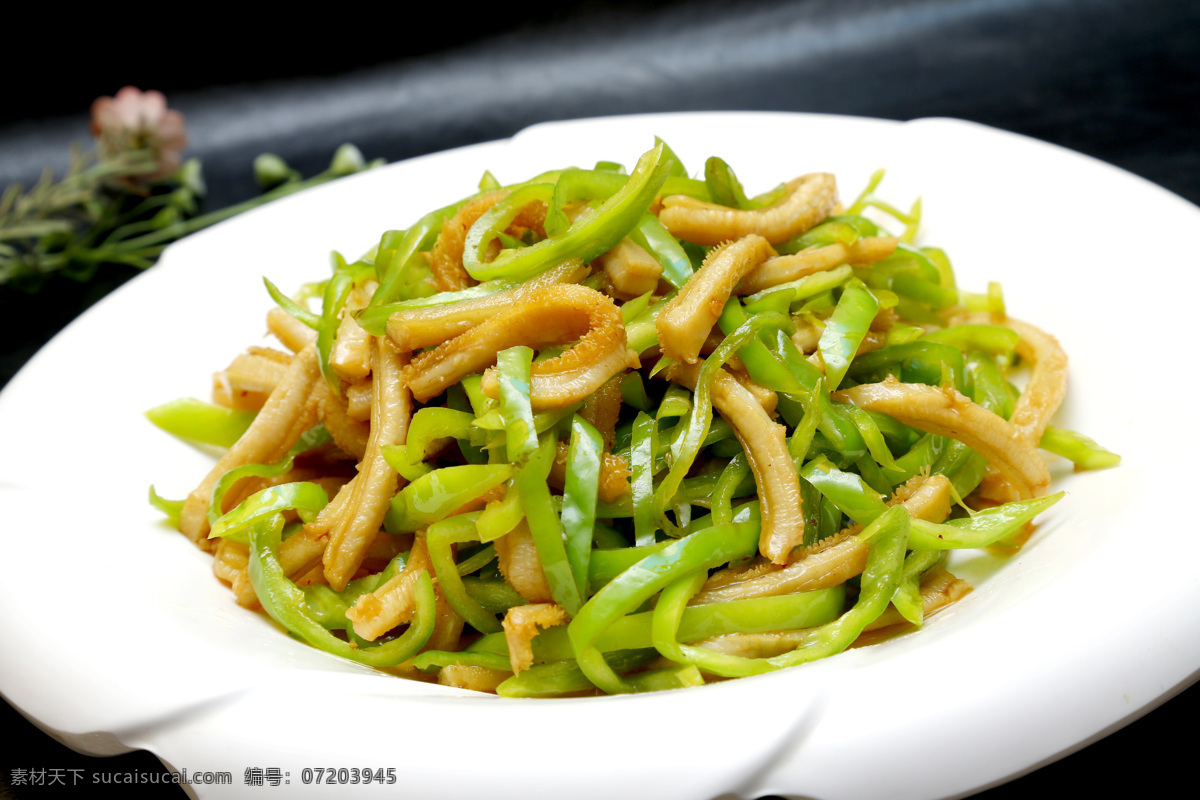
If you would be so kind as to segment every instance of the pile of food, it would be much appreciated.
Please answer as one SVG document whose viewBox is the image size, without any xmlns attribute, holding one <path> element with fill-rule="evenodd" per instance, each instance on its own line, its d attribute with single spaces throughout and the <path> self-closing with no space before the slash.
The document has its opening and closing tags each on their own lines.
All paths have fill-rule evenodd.
<svg viewBox="0 0 1200 800">
<path fill-rule="evenodd" d="M 229 448 L 185 501 L 154 500 L 193 542 L 214 554 L 214 571 L 244 607 L 262 609 L 291 633 L 330 653 L 408 677 L 519 698 L 638 692 L 696 685 L 794 666 L 912 629 L 971 590 L 943 565 L 950 548 L 1019 548 L 1037 515 L 1056 502 L 1042 449 L 1092 469 L 1118 460 L 1079 434 L 1049 424 L 1066 390 L 1066 356 L 1050 334 L 1007 316 L 997 284 L 979 296 L 960 291 L 945 253 L 916 245 L 921 206 L 902 212 L 875 196 L 881 172 L 852 204 L 842 206 L 833 175 L 810 173 L 749 198 L 727 162 L 710 157 L 702 178 L 690 177 L 666 143 L 658 142 L 628 174 L 615 162 L 551 172 L 505 187 L 486 174 L 478 192 L 381 237 L 378 246 L 352 264 L 335 254 L 333 275 L 289 297 L 268 283 L 275 304 L 266 321 L 283 349 L 252 347 L 215 375 L 213 403 L 185 400 L 150 411 L 151 419 L 176 435 Z M 1010 379 L 1018 367 L 1028 372 L 1023 390 Z"/>
</svg>

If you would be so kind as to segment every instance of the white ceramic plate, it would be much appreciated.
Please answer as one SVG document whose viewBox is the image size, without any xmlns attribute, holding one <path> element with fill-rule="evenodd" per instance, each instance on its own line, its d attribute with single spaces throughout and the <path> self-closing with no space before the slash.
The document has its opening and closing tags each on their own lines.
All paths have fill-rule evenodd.
<svg viewBox="0 0 1200 800">
<path fill-rule="evenodd" d="M 292 797 L 337 789 L 303 784 L 303 768 L 396 768 L 400 786 L 358 785 L 355 796 L 400 792 L 409 797 L 559 798 L 655 797 L 663 800 L 782 794 L 819 798 L 931 798 L 958 795 L 1018 774 L 1129 718 L 1182 683 L 1200 666 L 1200 638 L 1185 635 L 1200 604 L 1200 583 L 1188 569 L 1200 559 L 1200 539 L 1180 525 L 1162 524 L 1157 504 L 1186 496 L 1198 435 L 1153 391 L 1184 366 L 1162 344 L 1182 335 L 1199 289 L 1196 273 L 1180 259 L 1176 242 L 1200 226 L 1200 210 L 1141 179 L 1069 151 L 975 125 L 939 119 L 899 123 L 827 116 L 747 113 L 644 116 L 546 124 L 504 141 L 427 156 L 340 181 L 231 220 L 170 247 L 160 263 L 81 317 L 34 358 L 0 396 L 0 501 L 5 509 L 0 555 L 0 692 L 32 718 L 78 749 L 97 754 L 144 748 L 187 772 L 229 771 L 232 786 L 192 788 L 202 797 L 261 796 L 264 788 L 243 783 L 246 768 L 280 768 Z M 913 635 L 780 673 L 657 695 L 535 702 L 504 700 L 380 675 L 292 641 L 264 618 L 239 608 L 210 573 L 210 559 L 168 528 L 146 501 L 151 483 L 166 497 L 183 497 L 209 468 L 213 457 L 160 433 L 142 411 L 179 396 L 208 396 L 210 374 L 264 334 L 264 274 L 287 292 L 326 274 L 330 250 L 357 256 L 387 228 L 405 227 L 426 211 L 472 191 L 485 168 L 507 183 L 549 168 L 607 159 L 632 164 L 657 134 L 695 171 L 711 153 L 726 157 L 752 192 L 809 170 L 835 171 L 845 197 L 853 196 L 878 166 L 889 170 L 881 193 L 902 205 L 923 197 L 926 241 L 946 248 L 965 288 L 1002 281 L 1010 313 L 1053 331 L 1071 356 L 1070 395 L 1057 422 L 1087 433 L 1125 457 L 1120 469 L 1076 475 L 1059 467 L 1057 487 L 1068 491 L 1021 554 L 1005 562 L 962 556 L 958 569 L 976 581 L 977 591 Z M 1156 542 L 1153 575 L 1135 561 L 1149 534 Z"/>
</svg>

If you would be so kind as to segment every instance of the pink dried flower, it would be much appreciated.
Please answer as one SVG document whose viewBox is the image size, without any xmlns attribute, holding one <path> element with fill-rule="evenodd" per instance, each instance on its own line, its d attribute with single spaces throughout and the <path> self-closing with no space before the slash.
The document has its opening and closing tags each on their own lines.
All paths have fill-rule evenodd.
<svg viewBox="0 0 1200 800">
<path fill-rule="evenodd" d="M 127 86 L 117 92 L 115 97 L 100 97 L 92 105 L 91 133 L 96 137 L 100 158 L 111 159 L 124 153 L 140 150 L 148 150 L 155 158 L 154 169 L 136 176 L 136 181 L 126 183 L 126 188 L 133 188 L 133 184 L 150 182 L 171 175 L 179 168 L 187 141 L 183 116 L 179 111 L 168 109 L 164 95 L 157 91 L 143 92 L 135 87 Z"/>
</svg>

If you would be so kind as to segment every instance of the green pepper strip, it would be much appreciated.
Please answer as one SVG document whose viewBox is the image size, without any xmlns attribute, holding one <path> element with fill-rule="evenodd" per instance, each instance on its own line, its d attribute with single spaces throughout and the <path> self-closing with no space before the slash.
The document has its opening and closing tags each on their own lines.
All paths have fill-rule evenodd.
<svg viewBox="0 0 1200 800">
<path fill-rule="evenodd" d="M 573 203 L 599 201 L 606 200 L 618 191 L 628 180 L 627 176 L 619 172 L 571 168 L 562 171 L 561 175 L 552 188 L 544 223 L 544 228 L 548 237 L 563 234 L 570 226 L 571 222 L 563 208 Z"/>
<path fill-rule="evenodd" d="M 535 665 L 502 682 L 497 688 L 497 694 L 502 697 L 554 697 L 584 692 L 595 689 L 577 663 L 571 659 Z M 626 651 L 614 653 L 605 658 L 609 668 L 622 673 L 640 667 L 658 655 L 653 649 L 637 651 Z"/>
<path fill-rule="evenodd" d="M 464 266 L 469 274 L 478 281 L 499 278 L 523 280 L 540 273 L 549 267 L 577 257 L 586 263 L 615 246 L 641 219 L 658 193 L 667 175 L 671 163 L 663 155 L 661 143 L 643 155 L 622 188 L 605 201 L 596 211 L 575 221 L 566 231 L 526 247 L 502 251 L 492 262 L 482 263 L 476 251 L 469 245 L 464 255 Z M 486 225 L 486 213 L 468 233 L 468 246 L 475 228 Z"/>
<path fill-rule="evenodd" d="M 925 337 L 919 340 L 903 344 L 888 345 L 856 357 L 850 366 L 849 373 L 851 378 L 859 382 L 864 382 L 882 379 L 884 373 L 898 369 L 900 379 L 905 382 L 940 386 L 948 379 L 951 385 L 958 390 L 965 393 L 964 360 L 962 352 L 952 345 L 931 340 Z"/>
<path fill-rule="evenodd" d="M 404 533 L 417 531 L 451 514 L 465 504 L 510 479 L 514 468 L 508 464 L 495 464 L 479 465 L 469 464 L 450 466 L 434 470 L 412 481 L 393 497 L 384 521 L 385 527 L 390 533 Z"/>
<path fill-rule="evenodd" d="M 309 482 L 294 482 L 269 487 L 250 496 L 232 510 L 212 522 L 209 538 L 222 538 L 249 544 L 249 531 L 258 520 L 271 517 L 285 510 L 295 510 L 303 521 L 309 522 L 328 504 L 329 498 L 324 489 L 317 484 Z"/>
<path fill-rule="evenodd" d="M 434 523 L 427 528 L 426 541 L 431 563 L 447 603 L 469 624 L 482 633 L 500 632 L 501 626 L 494 616 L 468 595 L 455 562 L 451 545 L 480 540 L 475 524 L 480 512 L 473 512 L 448 518 Z"/>
<path fill-rule="evenodd" d="M 155 489 L 152 485 L 149 489 L 149 502 L 151 506 L 165 515 L 173 527 L 178 527 L 181 514 L 185 501 L 181 500 L 172 500 L 164 498 L 157 494 Z"/>
<path fill-rule="evenodd" d="M 909 516 L 903 508 L 895 507 L 890 509 L 863 530 L 861 536 L 870 543 L 867 562 L 862 575 L 858 600 L 848 612 L 809 631 L 800 645 L 792 651 L 772 658 L 750 658 L 723 654 L 679 643 L 680 622 L 687 612 L 686 603 L 704 583 L 706 576 L 702 571 L 676 580 L 664 589 L 653 614 L 653 639 L 656 647 L 665 657 L 694 664 L 705 672 L 726 677 L 740 677 L 797 665 L 841 652 L 853 642 L 867 625 L 885 610 L 902 581 L 905 563 L 905 549 L 909 526 Z"/>
<path fill-rule="evenodd" d="M 864 287 L 856 283 L 848 283 L 843 289 L 841 297 L 819 340 L 818 349 L 824 364 L 829 391 L 836 391 L 879 309 L 879 302 L 873 294 Z"/>
<path fill-rule="evenodd" d="M 712 498 L 712 516 L 714 524 L 722 524 L 732 522 L 733 518 L 733 499 L 747 479 L 753 479 L 747 456 L 744 452 L 733 457 L 723 470 L 716 484 Z"/>
<path fill-rule="evenodd" d="M 713 414 L 710 391 L 712 381 L 723 364 L 762 331 L 769 328 L 778 328 L 790 323 L 786 316 L 774 313 L 764 313 L 752 316 L 726 337 L 706 359 L 697 378 L 692 408 L 680 436 L 673 441 L 674 461 L 655 493 L 655 510 L 661 525 L 669 532 L 677 529 L 666 516 L 666 510 L 673 502 L 684 477 L 691 468 L 708 434 Z"/>
<path fill-rule="evenodd" d="M 387 231 L 381 238 L 375 260 L 379 285 L 368 304 L 372 307 L 384 305 L 395 302 L 403 284 L 404 273 L 416 253 L 429 248 L 446 221 L 478 195 L 472 195 L 428 214 L 419 219 L 416 224 L 404 231 Z"/>
<path fill-rule="evenodd" d="M 640 372 L 630 371 L 620 379 L 619 387 L 624 404 L 643 412 L 652 408 L 652 403 L 646 391 L 644 382 Z"/>
<path fill-rule="evenodd" d="M 222 514 L 221 510 L 227 493 L 237 482 L 248 477 L 273 478 L 284 474 L 292 469 L 295 456 L 333 440 L 323 424 L 318 424 L 301 435 L 282 460 L 273 464 L 250 463 L 230 469 L 219 477 L 213 488 L 207 513 L 210 526 L 215 524 Z"/>
<path fill-rule="evenodd" d="M 941 248 L 929 247 L 921 247 L 922 253 L 927 256 L 937 269 L 939 273 L 939 284 L 944 287 L 952 289 L 956 289 L 956 282 L 953 268 L 949 259 L 945 252 Z"/>
<path fill-rule="evenodd" d="M 272 299 L 285 311 L 311 329 L 316 330 L 320 324 L 320 315 L 316 314 L 305 308 L 294 300 L 284 294 L 270 281 L 264 277 L 264 283 Z"/>
<path fill-rule="evenodd" d="M 592 549 L 601 462 L 604 445 L 604 438 L 594 427 L 577 414 L 571 421 L 571 435 L 567 459 L 568 469 L 566 474 L 560 520 L 564 531 L 567 557 L 582 597 L 586 596 L 590 555 Z"/>
<path fill-rule="evenodd" d="M 427 650 L 417 655 L 413 660 L 413 666 L 423 672 L 431 672 L 446 666 L 476 666 L 501 671 L 511 672 L 512 668 L 507 656 L 489 653 L 431 650 Z"/>
<path fill-rule="evenodd" d="M 924 336 L 923 340 L 951 345 L 963 351 L 972 350 L 979 350 L 994 356 L 1012 357 L 1020 337 L 1018 333 L 1012 329 L 996 325 L 964 324 L 929 332 Z"/>
<path fill-rule="evenodd" d="M 491 542 L 513 530 L 525 515 L 519 492 L 510 483 L 506 490 L 504 497 L 499 501 L 489 502 L 482 512 L 477 524 L 477 528 L 481 542 Z"/>
<path fill-rule="evenodd" d="M 516 346 L 499 352 L 497 358 L 497 370 L 499 381 L 500 406 L 504 419 L 508 460 L 516 464 L 524 463 L 537 449 L 538 443 L 530 398 L 530 375 L 533 352 L 528 346 Z"/>
<path fill-rule="evenodd" d="M 820 416 L 816 428 L 827 437 L 837 451 L 850 459 L 856 459 L 866 452 L 866 445 L 861 435 L 848 414 L 847 404 L 833 404 L 826 386 L 821 382 L 824 375 L 801 354 L 789 337 L 782 331 L 776 331 L 771 349 L 800 381 L 811 398 L 815 398 Z"/>
<path fill-rule="evenodd" d="M 671 544 L 670 539 L 633 547 L 619 548 L 593 551 L 589 566 L 589 593 L 593 594 L 623 572 L 648 556 L 661 551 Z"/>
<path fill-rule="evenodd" d="M 1098 443 L 1083 435 L 1073 431 L 1053 426 L 1047 426 L 1040 441 L 1039 447 L 1073 461 L 1079 469 L 1099 469 L 1113 467 L 1120 463 L 1122 457 L 1101 447 Z"/>
<path fill-rule="evenodd" d="M 256 416 L 254 411 L 231 409 L 191 398 L 181 398 L 160 405 L 145 412 L 146 417 L 159 428 L 177 437 L 197 442 L 226 448 L 232 446 L 248 429 Z"/>
<path fill-rule="evenodd" d="M 729 523 L 702 530 L 674 542 L 659 552 L 652 554 L 623 572 L 602 588 L 580 609 L 568 626 L 568 632 L 579 666 L 594 684 L 610 694 L 632 691 L 635 687 L 623 680 L 607 665 L 595 644 L 598 637 L 619 618 L 628 614 L 681 575 L 713 567 L 746 557 L 756 551 L 760 526 L 753 523 Z"/>
<path fill-rule="evenodd" d="M 944 559 L 944 552 L 920 550 L 910 552 L 905 560 L 904 569 L 901 581 L 892 598 L 891 603 L 906 621 L 919 628 L 923 624 L 924 612 L 923 601 L 920 594 L 920 578 L 923 573 Z"/>
<path fill-rule="evenodd" d="M 1004 376 L 993 357 L 977 351 L 971 351 L 964 356 L 964 364 L 968 393 L 979 404 L 1006 419 L 1010 418 L 1019 395 L 1019 391 Z"/>
<path fill-rule="evenodd" d="M 353 633 L 353 625 L 345 614 L 363 595 L 374 591 L 380 586 L 390 580 L 402 570 L 407 560 L 408 553 L 402 553 L 394 557 L 383 570 L 351 581 L 343 591 L 338 592 L 324 584 L 313 584 L 302 587 L 305 607 L 313 619 L 327 629 L 344 631 L 348 639 L 354 641 L 360 646 L 371 646 L 369 642 Z"/>
<path fill-rule="evenodd" d="M 801 476 L 815 487 L 821 494 L 832 502 L 844 513 L 856 522 L 862 524 L 869 524 L 886 510 L 886 502 L 881 495 L 865 483 L 859 475 L 838 470 L 826 457 L 822 456 L 808 463 L 801 472 Z"/>
<path fill-rule="evenodd" d="M 656 326 L 656 318 L 676 293 L 672 293 L 663 297 L 633 318 L 625 320 L 627 347 L 640 355 L 650 348 L 658 345 L 658 336 Z"/>
<path fill-rule="evenodd" d="M 545 575 L 552 599 L 572 615 L 583 605 L 583 595 L 568 558 L 563 536 L 562 524 L 546 481 L 556 452 L 557 437 L 549 433 L 544 438 L 542 445 L 519 470 L 514 480 L 514 485 L 520 494 L 529 528 Z"/>
<path fill-rule="evenodd" d="M 655 457 L 658 446 L 658 424 L 656 419 L 643 412 L 639 412 L 633 423 L 630 453 L 631 485 L 635 542 L 639 545 L 648 545 L 654 542 L 657 523 L 654 511 L 654 493 L 653 480 L 655 469 Z"/>
<path fill-rule="evenodd" d="M 473 414 L 449 408 L 432 406 L 419 409 L 412 417 L 404 445 L 386 445 L 382 449 L 385 460 L 410 482 L 429 471 L 429 468 L 417 469 L 444 442 L 451 439 L 467 439 L 474 420 Z"/>
<path fill-rule="evenodd" d="M 777 285 L 742 298 L 748 313 L 756 313 L 761 310 L 774 310 L 777 304 L 785 304 L 789 307 L 801 301 L 838 287 L 854 277 L 853 266 L 843 265 L 833 269 L 812 274 L 793 281 Z"/>
<path fill-rule="evenodd" d="M 659 263 L 662 268 L 662 277 L 677 289 L 682 288 L 694 272 L 692 263 L 686 252 L 655 215 L 646 212 L 635 228 L 629 232 L 629 238 L 652 255 Z"/>
<path fill-rule="evenodd" d="M 754 207 L 747 198 L 742 185 L 729 165 L 722 159 L 716 156 L 712 156 L 707 159 L 705 166 L 705 182 L 713 199 L 714 203 L 737 209 L 749 209 Z"/>
<path fill-rule="evenodd" d="M 901 483 L 921 472 L 929 472 L 933 464 L 951 440 L 946 437 L 933 434 L 925 434 L 903 455 L 895 459 L 895 471 L 888 470 L 896 483 Z"/>
<path fill-rule="evenodd" d="M 503 245 L 504 232 L 523 209 L 531 203 L 537 202 L 547 204 L 551 212 L 554 207 L 553 199 L 556 192 L 556 184 L 542 183 L 521 186 L 493 205 L 472 225 L 465 237 L 464 265 L 483 263 L 482 259 L 494 241 L 500 238 Z M 553 221 L 548 211 L 546 223 L 548 234 Z M 619 176 L 612 176 L 618 180 L 624 180 Z M 564 171 L 563 176 L 572 171 Z M 564 178 L 560 175 L 559 182 Z"/>
<path fill-rule="evenodd" d="M 885 473 L 898 473 L 899 469 L 879 427 L 872 416 L 865 410 L 852 406 L 848 411 L 852 420 L 858 428 L 867 446 L 870 456 Z M 889 476 L 889 486 L 893 483 Z"/>
<path fill-rule="evenodd" d="M 1059 501 L 1066 493 L 1060 492 L 1056 494 L 1030 500 L 1013 502 L 976 512 L 969 516 L 940 524 L 914 519 L 908 545 L 913 549 L 938 550 L 985 547 L 1008 538 L 1017 533 L 1023 525 Z"/>
<path fill-rule="evenodd" d="M 475 577 L 463 577 L 463 583 L 469 596 L 492 614 L 502 614 L 512 607 L 529 603 L 515 591 L 503 578 L 487 579 Z"/>
<path fill-rule="evenodd" d="M 763 337 L 759 336 L 749 341 L 738 350 L 738 354 L 751 378 L 760 384 L 777 392 L 792 394 L 808 394 L 810 387 L 806 387 L 800 380 L 775 353 L 771 352 L 763 341 Z M 730 335 L 749 318 L 737 297 L 731 297 L 725 306 L 717 323 L 724 334 Z"/>
<path fill-rule="evenodd" d="M 766 672 L 772 669 L 771 665 L 761 660 L 742 658 L 683 644 L 677 639 L 679 626 L 688 602 L 703 586 L 708 577 L 706 569 L 682 578 L 663 589 L 652 615 L 652 640 L 655 647 L 662 656 L 678 663 L 690 663 L 711 674 L 727 677 L 737 677 Z"/>
<path fill-rule="evenodd" d="M 433 583 L 428 573 L 421 573 L 415 585 L 415 609 L 412 622 L 403 634 L 389 641 L 366 647 L 356 646 L 335 636 L 315 619 L 307 608 L 304 592 L 287 577 L 278 560 L 278 551 L 283 525 L 282 514 L 273 518 L 260 520 L 252 526 L 248 574 L 259 601 L 270 616 L 294 634 L 314 646 L 331 654 L 376 667 L 395 666 L 413 657 L 425 644 L 433 632 L 436 613 Z"/>
<path fill-rule="evenodd" d="M 669 175 L 662 188 L 661 193 L 664 197 L 677 194 L 686 195 L 704 202 L 712 202 L 712 198 L 704 181 L 684 176 Z"/>
<path fill-rule="evenodd" d="M 801 644 L 791 651 L 765 660 L 772 668 L 784 668 L 810 662 L 841 652 L 851 645 L 869 623 L 875 620 L 886 609 L 902 580 L 905 563 L 906 544 L 910 528 L 910 517 L 904 508 L 896 506 L 888 509 L 862 531 L 861 537 L 871 542 L 865 566 L 860 579 L 860 593 L 853 607 L 837 619 L 808 632 Z M 743 664 L 744 669 L 754 669 L 753 664 Z M 761 659 L 744 659 L 748 662 L 755 662 Z M 728 656 L 731 660 L 740 657 Z"/>
</svg>

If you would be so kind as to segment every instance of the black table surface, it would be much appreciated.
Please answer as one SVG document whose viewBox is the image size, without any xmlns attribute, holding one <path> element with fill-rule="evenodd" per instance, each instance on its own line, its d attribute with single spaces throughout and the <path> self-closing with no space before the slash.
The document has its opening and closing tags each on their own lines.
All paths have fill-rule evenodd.
<svg viewBox="0 0 1200 800">
<path fill-rule="evenodd" d="M 212 209 L 256 194 L 250 164 L 264 150 L 279 153 L 306 175 L 320 171 L 340 143 L 351 140 L 370 158 L 394 160 L 512 134 L 534 122 L 625 113 L 683 110 L 791 110 L 903 119 L 940 115 L 968 119 L 1070 147 L 1145 177 L 1197 204 L 1200 196 L 1200 5 L 1188 0 L 775 0 L 741 3 L 683 0 L 655 4 L 609 1 L 471 10 L 449 24 L 431 25 L 404 18 L 330 20 L 331 31 L 264 20 L 193 19 L 169 36 L 158 22 L 55 35 L 53 52 L 70 72 L 32 71 L 12 85 L 0 110 L 0 185 L 35 180 L 43 167 L 64 168 L 70 142 L 85 140 L 90 100 L 128 84 L 163 90 L 187 118 L 192 154 L 203 160 Z M 1148 793 L 1191 784 L 1194 721 L 1200 711 L 1200 689 L 1181 686 L 1164 695 L 1162 705 L 1013 780 L 977 794 L 990 800 L 1054 791 L 1101 797 Z M 96 759 L 65 748 L 4 703 L 0 720 L 7 742 L 0 750 L 0 800 L 83 794 L 84 788 L 30 785 L 13 774 L 76 769 L 87 775 L 164 771 L 146 751 Z M 131 275 L 112 271 L 87 284 L 53 281 L 32 299 L 0 286 L 0 385 L 7 382 L 40 347 L 75 316 Z M 133 784 L 125 797 L 180 797 L 180 789 Z M 47 43 L 35 36 L 14 46 L 29 64 L 45 53 Z M 55 27 L 49 12 L 35 12 L 31 35 Z M 931 757 L 952 757 L 952 750 L 932 745 Z M 1194 232 L 1173 232 L 1182 241 L 1196 238 Z"/>
</svg>

